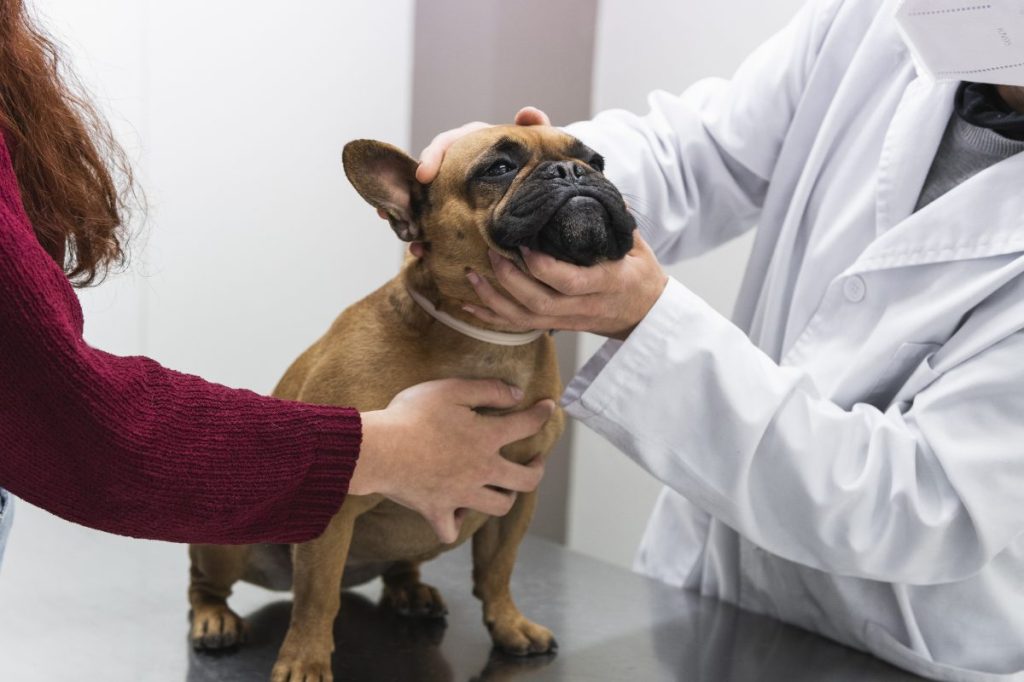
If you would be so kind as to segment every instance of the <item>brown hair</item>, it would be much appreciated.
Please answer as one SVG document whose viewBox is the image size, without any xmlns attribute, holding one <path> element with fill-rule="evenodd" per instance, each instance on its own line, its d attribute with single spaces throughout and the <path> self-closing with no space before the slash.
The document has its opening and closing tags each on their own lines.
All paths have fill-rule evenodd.
<svg viewBox="0 0 1024 682">
<path fill-rule="evenodd" d="M 109 127 L 86 97 L 79 81 L 65 66 L 59 46 L 38 27 L 21 0 L 0 0 L 0 125 L 10 149 L 25 208 L 39 241 L 76 286 L 87 286 L 102 280 L 111 267 L 126 263 L 125 241 L 128 210 L 135 197 L 132 176 L 126 155 L 114 139 Z"/>
</svg>

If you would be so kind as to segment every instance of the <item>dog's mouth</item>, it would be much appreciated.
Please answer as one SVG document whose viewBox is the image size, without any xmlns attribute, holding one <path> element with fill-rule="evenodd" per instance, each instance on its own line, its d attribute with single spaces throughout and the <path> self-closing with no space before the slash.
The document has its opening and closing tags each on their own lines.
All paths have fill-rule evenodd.
<svg viewBox="0 0 1024 682">
<path fill-rule="evenodd" d="M 563 203 L 536 235 L 536 248 L 558 259 L 582 265 L 589 265 L 603 258 L 612 259 L 620 256 L 611 224 L 612 218 L 599 200 L 586 196 L 573 196 Z"/>
<path fill-rule="evenodd" d="M 621 259 L 632 248 L 635 223 L 616 188 L 603 178 L 585 178 L 581 181 L 569 183 L 532 183 L 525 185 L 509 202 L 504 212 L 493 224 L 491 234 L 496 244 L 503 249 L 515 251 L 521 246 L 546 253 L 560 260 L 587 267 L 601 261 Z"/>
</svg>

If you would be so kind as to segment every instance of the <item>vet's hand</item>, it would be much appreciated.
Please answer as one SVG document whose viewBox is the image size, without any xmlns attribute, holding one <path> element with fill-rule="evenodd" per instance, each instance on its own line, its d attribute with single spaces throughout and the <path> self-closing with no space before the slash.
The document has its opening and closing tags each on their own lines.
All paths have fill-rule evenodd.
<svg viewBox="0 0 1024 682">
<path fill-rule="evenodd" d="M 491 126 L 491 124 L 479 122 L 470 122 L 458 128 L 443 132 L 434 137 L 430 144 L 421 152 L 419 165 L 416 172 L 416 179 L 426 185 L 436 177 L 446 152 L 453 143 L 466 134 Z M 533 125 L 552 125 L 546 113 L 534 107 L 523 107 L 516 115 L 514 121 L 516 125 L 528 126 Z"/>
<path fill-rule="evenodd" d="M 363 447 L 348 490 L 354 495 L 380 494 L 422 514 L 445 544 L 457 540 L 465 508 L 497 516 L 508 514 L 519 492 L 535 491 L 543 474 L 543 464 L 538 457 L 527 465 L 512 464 L 499 454 L 500 447 L 536 434 L 556 410 L 553 400 L 543 400 L 524 410 L 503 416 L 485 416 L 473 411 L 477 407 L 515 408 L 522 399 L 522 392 L 500 381 L 447 379 L 419 384 L 399 393 L 384 410 L 363 413 Z"/>
<path fill-rule="evenodd" d="M 524 273 L 510 261 L 495 252 L 490 252 L 492 267 L 499 282 L 514 299 L 503 295 L 484 278 L 471 271 L 467 275 L 483 305 L 477 306 L 468 305 L 463 308 L 489 324 L 534 329 L 554 329 L 586 331 L 612 338 L 625 339 L 650 310 L 663 292 L 668 280 L 649 245 L 635 232 L 633 249 L 621 260 L 601 263 L 590 267 L 583 267 L 557 260 L 546 254 L 523 249 L 523 257 L 530 274 Z"/>
</svg>

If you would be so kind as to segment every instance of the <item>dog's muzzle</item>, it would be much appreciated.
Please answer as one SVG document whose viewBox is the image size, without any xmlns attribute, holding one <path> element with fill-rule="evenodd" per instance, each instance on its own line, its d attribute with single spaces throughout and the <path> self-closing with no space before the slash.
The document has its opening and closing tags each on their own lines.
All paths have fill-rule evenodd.
<svg viewBox="0 0 1024 682">
<path fill-rule="evenodd" d="M 632 248 L 635 223 L 617 189 L 604 177 L 577 161 L 550 161 L 539 164 L 509 201 L 504 212 L 495 221 L 492 227 L 492 237 L 499 246 L 508 250 L 516 250 L 523 245 L 549 254 L 557 259 L 585 266 L 604 260 L 619 260 Z"/>
</svg>

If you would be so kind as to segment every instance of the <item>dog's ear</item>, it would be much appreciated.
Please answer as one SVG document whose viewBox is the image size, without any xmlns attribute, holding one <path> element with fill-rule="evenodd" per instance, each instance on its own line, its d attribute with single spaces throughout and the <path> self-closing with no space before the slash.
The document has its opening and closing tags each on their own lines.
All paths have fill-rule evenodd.
<svg viewBox="0 0 1024 682">
<path fill-rule="evenodd" d="M 362 197 L 374 207 L 385 212 L 394 232 L 404 241 L 416 241 L 422 237 L 422 230 L 416 222 L 416 212 L 414 208 L 414 195 L 419 192 L 419 186 L 415 177 L 417 162 L 407 154 L 393 145 L 378 141 L 361 139 L 350 142 L 343 149 L 342 158 L 344 170 L 348 179 Z"/>
</svg>

